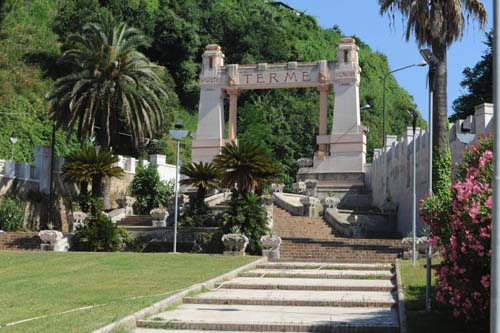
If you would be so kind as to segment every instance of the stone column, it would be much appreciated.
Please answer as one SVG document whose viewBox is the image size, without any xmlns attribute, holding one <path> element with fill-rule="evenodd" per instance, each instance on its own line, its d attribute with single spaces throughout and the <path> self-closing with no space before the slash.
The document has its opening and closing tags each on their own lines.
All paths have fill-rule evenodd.
<svg viewBox="0 0 500 333">
<path fill-rule="evenodd" d="M 230 88 L 226 89 L 226 91 L 229 96 L 230 101 L 229 102 L 229 117 L 228 132 L 227 139 L 231 141 L 236 140 L 237 130 L 237 104 L 239 93 L 239 89 L 235 88 Z"/>
<path fill-rule="evenodd" d="M 328 95 L 331 87 L 327 84 L 318 87 L 320 94 L 320 102 L 319 125 L 319 136 L 327 135 L 327 127 L 328 99 Z M 319 155 L 324 155 L 327 150 L 327 144 L 319 144 Z"/>
</svg>

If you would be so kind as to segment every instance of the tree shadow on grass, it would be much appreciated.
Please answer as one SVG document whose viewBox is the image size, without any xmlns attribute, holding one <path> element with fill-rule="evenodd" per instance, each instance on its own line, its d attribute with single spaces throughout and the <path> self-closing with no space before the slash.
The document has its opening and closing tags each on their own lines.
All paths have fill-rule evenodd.
<svg viewBox="0 0 500 333">
<path fill-rule="evenodd" d="M 429 313 L 425 312 L 425 294 L 426 290 L 425 286 L 409 286 L 405 291 L 405 300 L 408 323 L 408 333 L 484 333 L 488 332 L 488 322 L 472 323 L 466 323 L 459 319 L 455 319 L 452 314 L 452 309 L 448 306 L 437 302 L 433 299 L 431 306 L 433 310 Z M 432 295 L 435 295 L 435 290 L 433 287 Z"/>
</svg>

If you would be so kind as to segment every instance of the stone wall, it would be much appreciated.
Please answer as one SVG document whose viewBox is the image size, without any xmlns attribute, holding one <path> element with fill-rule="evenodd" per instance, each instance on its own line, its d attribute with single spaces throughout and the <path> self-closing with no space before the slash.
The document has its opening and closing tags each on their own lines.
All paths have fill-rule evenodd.
<svg viewBox="0 0 500 333">
<path fill-rule="evenodd" d="M 386 153 L 381 149 L 375 149 L 373 162 L 366 177 L 367 185 L 371 188 L 373 195 L 373 204 L 381 209 L 388 199 L 397 204 L 398 208 L 398 231 L 405 237 L 412 229 L 412 180 L 413 146 L 412 128 L 407 128 L 405 137 L 386 136 Z M 466 131 L 474 137 L 473 142 L 481 135 L 488 133 L 493 115 L 493 104 L 483 104 L 476 107 L 475 115 L 451 124 L 450 135 L 450 144 L 453 166 L 455 166 L 462 161 L 463 152 L 466 145 L 458 140 Z M 424 198 L 428 192 L 429 182 L 428 170 L 429 136 L 427 132 L 417 128 L 416 135 L 416 186 L 417 202 Z M 417 216 L 417 233 L 424 227 Z"/>
<path fill-rule="evenodd" d="M 0 232 L 0 250 L 39 250 L 40 248 L 41 241 L 37 233 L 29 232 Z"/>
</svg>

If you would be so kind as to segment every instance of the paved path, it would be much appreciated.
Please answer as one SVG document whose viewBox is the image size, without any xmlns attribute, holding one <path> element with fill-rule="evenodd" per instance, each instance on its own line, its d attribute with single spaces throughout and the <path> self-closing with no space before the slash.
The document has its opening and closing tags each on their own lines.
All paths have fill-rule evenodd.
<svg viewBox="0 0 500 333">
<path fill-rule="evenodd" d="M 145 320 L 138 321 L 138 327 L 132 333 L 200 333 L 223 332 L 227 333 L 256 332 L 314 332 L 357 333 L 399 333 L 399 326 L 396 295 L 394 291 L 392 266 L 387 264 L 334 264 L 286 262 L 264 264 L 251 271 L 242 273 L 239 277 L 221 284 L 216 290 L 185 298 L 183 304 L 170 311 L 163 312 Z"/>
</svg>

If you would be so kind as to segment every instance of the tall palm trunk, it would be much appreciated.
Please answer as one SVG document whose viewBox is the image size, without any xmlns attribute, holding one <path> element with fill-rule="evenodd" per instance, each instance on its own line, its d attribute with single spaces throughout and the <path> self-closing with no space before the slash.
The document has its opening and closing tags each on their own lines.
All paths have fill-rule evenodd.
<svg viewBox="0 0 500 333">
<path fill-rule="evenodd" d="M 451 181 L 451 165 L 449 165 L 449 133 L 447 95 L 447 47 L 441 43 L 432 43 L 433 52 L 439 61 L 434 70 L 433 119 L 433 192 L 437 194 L 442 190 L 447 191 Z"/>
<path fill-rule="evenodd" d="M 96 198 L 98 198 L 101 196 L 102 192 L 102 176 L 98 175 L 96 175 L 92 177 L 92 196 Z"/>
</svg>

